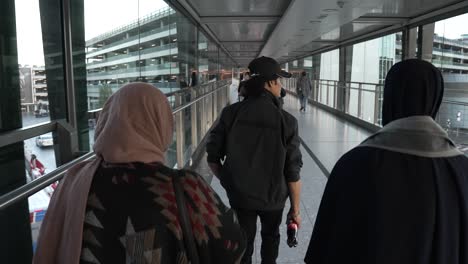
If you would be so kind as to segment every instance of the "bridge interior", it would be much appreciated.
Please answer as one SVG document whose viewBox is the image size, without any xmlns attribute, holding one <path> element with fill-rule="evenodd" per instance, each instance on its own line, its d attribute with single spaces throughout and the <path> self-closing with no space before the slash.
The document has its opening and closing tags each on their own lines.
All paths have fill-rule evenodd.
<svg viewBox="0 0 468 264">
<path fill-rule="evenodd" d="M 84 0 L 38 0 L 29 6 L 22 0 L 5 0 L 0 3 L 0 39 L 6 39 L 5 45 L 0 45 L 0 60 L 0 237 L 0 263 L 31 263 L 38 232 L 56 183 L 64 177 L 72 165 L 95 156 L 92 150 L 94 130 L 103 103 L 111 94 L 127 83 L 138 81 L 150 83 L 165 92 L 173 109 L 175 123 L 174 140 L 167 154 L 167 165 L 176 168 L 189 168 L 199 171 L 228 204 L 224 191 L 208 169 L 204 157 L 206 136 L 224 106 L 237 102 L 237 88 L 240 76 L 252 59 L 261 56 L 273 57 L 295 76 L 283 85 L 288 92 L 284 108 L 298 119 L 304 165 L 301 175 L 303 182 L 301 208 L 304 223 L 299 235 L 300 247 L 289 249 L 282 237 L 279 263 L 302 263 L 328 175 L 339 158 L 381 127 L 381 111 L 384 79 L 390 66 L 404 59 L 417 58 L 431 62 L 443 72 L 446 83 L 446 94 L 437 121 L 468 156 L 468 37 L 462 29 L 468 22 L 468 1 L 448 0 L 338 0 L 266 0 L 262 1 L 194 0 L 158 0 L 118 1 L 94 0 L 95 7 Z M 295 92 L 296 79 L 305 70 L 313 85 L 307 112 L 300 112 Z M 45 173 L 35 175 L 29 163 L 33 153 L 45 164 Z M 27 27 L 39 26 L 37 38 L 29 39 L 23 37 Z M 109 27 L 95 32 L 95 23 L 109 19 Z M 256 248 L 255 263 L 260 263 L 260 254 Z M 39 60 L 26 60 L 39 53 Z M 107 8 L 110 12 L 96 12 Z M 285 234 L 285 224 L 280 231 Z M 21 13 L 27 9 L 33 13 Z"/>
</svg>

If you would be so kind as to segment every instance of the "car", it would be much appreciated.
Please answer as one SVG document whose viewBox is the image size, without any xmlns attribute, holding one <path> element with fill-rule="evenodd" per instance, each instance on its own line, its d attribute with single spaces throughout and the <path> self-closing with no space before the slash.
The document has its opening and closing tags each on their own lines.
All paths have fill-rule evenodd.
<svg viewBox="0 0 468 264">
<path fill-rule="evenodd" d="M 35 143 L 36 141 L 36 146 L 41 148 L 45 147 L 49 147 L 54 145 L 53 142 L 53 138 L 51 133 L 49 133 L 36 137 Z"/>
<path fill-rule="evenodd" d="M 38 118 L 43 117 L 47 117 L 49 116 L 49 112 L 47 110 L 43 109 L 38 109 L 40 110 L 36 110 L 35 113 L 35 117 Z"/>
</svg>

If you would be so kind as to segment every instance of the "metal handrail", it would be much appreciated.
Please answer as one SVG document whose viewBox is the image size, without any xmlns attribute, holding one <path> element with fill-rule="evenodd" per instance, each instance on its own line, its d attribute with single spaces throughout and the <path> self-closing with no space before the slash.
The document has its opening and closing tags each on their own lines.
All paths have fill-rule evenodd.
<svg viewBox="0 0 468 264">
<path fill-rule="evenodd" d="M 70 162 L 63 165 L 51 172 L 43 176 L 12 191 L 0 197 L 0 211 L 15 203 L 27 198 L 32 195 L 48 186 L 57 181 L 63 178 L 68 169 L 81 162 L 89 160 L 95 157 L 94 152 L 90 152 Z"/>
<path fill-rule="evenodd" d="M 47 133 L 55 131 L 57 127 L 57 120 L 53 120 L 55 121 L 46 122 L 6 132 L 0 133 L 0 148 L 5 146 L 24 141 L 24 140 L 28 139 Z M 172 92 L 164 94 L 167 98 L 178 94 L 187 92 L 191 89 L 197 89 L 197 87 L 202 87 L 210 84 L 201 84 L 200 86 L 185 88 Z M 100 112 L 102 108 L 90 110 L 89 109 L 88 114 L 96 114 Z M 224 85 L 220 86 L 224 88 Z"/>
<path fill-rule="evenodd" d="M 459 105 L 464 106 L 468 106 L 468 103 L 467 102 L 463 102 L 448 100 L 444 100 L 441 102 L 448 104 Z"/>
<path fill-rule="evenodd" d="M 51 184 L 63 178 L 68 170 L 75 165 L 81 162 L 89 160 L 95 157 L 95 152 L 90 152 L 70 162 L 63 165 L 49 173 L 6 194 L 0 197 L 0 211 L 15 203 L 22 200 L 27 198 L 37 192 L 41 190 Z M 172 113 L 175 114 L 191 106 L 201 100 L 228 86 L 230 84 L 222 84 L 221 86 L 207 93 L 188 103 L 181 106 L 175 108 Z M 93 110 L 95 113 L 99 111 Z"/>
<path fill-rule="evenodd" d="M 38 124 L 6 132 L 0 134 L 0 148 L 9 145 L 16 143 L 47 133 L 51 132 L 56 130 L 57 126 L 57 121 L 53 121 L 51 122 L 45 122 Z"/>
<path fill-rule="evenodd" d="M 173 114 L 175 114 L 191 106 L 201 100 L 213 94 L 219 90 L 229 85 L 227 84 L 225 84 L 218 88 L 194 100 L 187 104 L 185 104 L 181 106 L 177 107 L 173 110 Z"/>
<path fill-rule="evenodd" d="M 318 79 L 315 80 L 311 80 L 313 81 L 317 81 L 321 85 L 325 85 L 329 86 L 332 84 L 322 83 L 323 82 L 334 82 L 343 84 L 344 83 L 346 85 L 342 88 L 353 90 L 359 90 L 369 92 L 376 92 L 376 90 L 371 90 L 357 87 L 353 87 L 350 85 L 354 84 L 359 85 L 359 84 L 364 85 L 373 85 L 377 87 L 381 86 L 382 88 L 385 84 L 374 83 L 358 82 L 342 82 L 334 80 Z M 464 106 L 468 106 L 468 103 L 450 100 L 442 100 L 442 103 L 460 105 Z"/>
</svg>

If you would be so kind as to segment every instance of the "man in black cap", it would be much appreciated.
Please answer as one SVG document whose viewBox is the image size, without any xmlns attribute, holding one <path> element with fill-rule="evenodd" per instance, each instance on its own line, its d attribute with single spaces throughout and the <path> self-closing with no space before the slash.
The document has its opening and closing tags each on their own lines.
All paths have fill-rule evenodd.
<svg viewBox="0 0 468 264">
<path fill-rule="evenodd" d="M 281 92 L 281 78 L 290 78 L 291 74 L 281 70 L 280 66 L 273 58 L 261 57 L 252 61 L 248 66 L 252 77 L 245 84 L 245 100 L 224 108 L 216 125 L 210 133 L 207 145 L 208 161 L 210 168 L 219 179 L 227 194 L 231 205 L 236 211 L 240 224 L 246 232 L 248 245 L 241 263 L 251 263 L 256 230 L 257 217 L 260 217 L 262 227 L 261 232 L 262 240 L 261 251 L 262 263 L 276 263 L 280 239 L 279 229 L 286 200 L 289 196 L 291 207 L 287 217 L 300 226 L 301 222 L 299 209 L 300 189 L 300 170 L 302 166 L 302 156 L 299 148 L 298 123 L 294 117 L 282 109 L 279 100 Z"/>
</svg>

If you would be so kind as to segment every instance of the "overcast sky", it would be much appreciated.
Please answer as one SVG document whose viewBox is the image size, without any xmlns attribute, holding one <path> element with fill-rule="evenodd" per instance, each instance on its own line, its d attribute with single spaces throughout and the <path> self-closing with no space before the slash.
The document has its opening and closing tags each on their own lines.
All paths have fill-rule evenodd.
<svg viewBox="0 0 468 264">
<path fill-rule="evenodd" d="M 125 25 L 141 17 L 158 10 L 167 6 L 164 0 L 84 0 L 85 4 L 85 39 L 87 40 L 120 26 Z M 16 7 L 17 35 L 18 42 L 19 64 L 38 65 L 44 65 L 44 61 L 41 30 L 41 23 L 39 13 L 39 0 L 15 0 Z"/>
<path fill-rule="evenodd" d="M 120 26 L 125 25 L 143 16 L 167 6 L 164 0 L 85 0 L 85 39 L 87 40 Z M 20 64 L 39 65 L 44 65 L 41 30 L 41 25 L 39 13 L 39 0 L 15 0 L 16 6 L 16 12 L 17 30 L 19 61 Z M 468 33 L 468 14 L 451 18 L 444 21 L 436 23 L 435 31 L 438 35 L 450 38 L 458 38 L 462 34 Z"/>
</svg>

